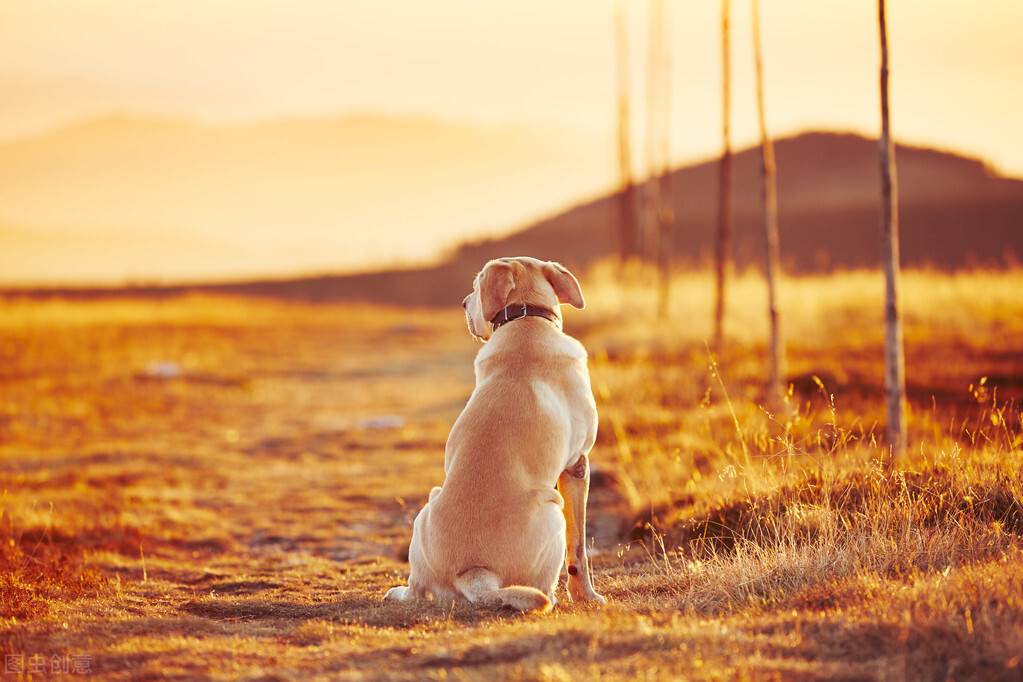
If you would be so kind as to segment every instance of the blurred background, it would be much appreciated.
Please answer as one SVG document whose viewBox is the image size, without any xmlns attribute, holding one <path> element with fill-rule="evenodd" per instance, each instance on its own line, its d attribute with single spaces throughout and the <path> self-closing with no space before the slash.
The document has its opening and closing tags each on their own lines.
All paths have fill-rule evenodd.
<svg viewBox="0 0 1023 682">
<path fill-rule="evenodd" d="M 237 280 L 349 273 L 394 268 L 429 271 L 425 280 L 319 279 L 317 295 L 445 301 L 465 288 L 465 278 L 491 256 L 527 253 L 582 266 L 615 252 L 620 218 L 613 196 L 623 185 L 618 94 L 626 95 L 629 181 L 639 182 L 659 168 L 672 170 L 673 258 L 682 265 L 707 263 L 713 250 L 722 114 L 720 3 L 618 3 L 608 0 L 499 3 L 451 0 L 420 3 L 325 1 L 285 3 L 2 0 L 0 14 L 0 283 L 6 286 L 107 285 Z M 892 125 L 899 149 L 904 263 L 952 268 L 1013 263 L 1022 251 L 1023 182 L 1023 143 L 1020 127 L 1023 3 L 993 0 L 969 7 L 953 0 L 903 0 L 889 8 L 892 69 Z M 877 265 L 878 255 L 878 61 L 876 8 L 871 2 L 768 0 L 761 11 L 767 128 L 777 141 L 782 264 L 791 273 Z M 741 2 L 731 14 L 731 79 L 736 263 L 759 263 L 759 151 L 743 151 L 758 142 L 749 9 Z M 662 55 L 653 81 L 650 54 Z M 650 12 L 663 12 L 655 32 Z M 664 47 L 651 50 L 655 33 Z"/>
</svg>

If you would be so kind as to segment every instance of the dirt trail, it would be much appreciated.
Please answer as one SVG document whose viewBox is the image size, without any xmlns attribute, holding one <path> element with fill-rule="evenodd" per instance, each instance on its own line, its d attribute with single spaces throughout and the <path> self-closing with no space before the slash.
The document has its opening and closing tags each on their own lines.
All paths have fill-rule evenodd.
<svg viewBox="0 0 1023 682">
<path fill-rule="evenodd" d="M 411 323 L 400 313 L 338 314 L 340 310 L 255 308 L 251 316 L 202 322 L 201 302 L 180 320 L 173 305 L 143 304 L 144 321 L 98 304 L 95 317 L 80 324 L 36 324 L 3 329 L 3 354 L 20 362 L 5 368 L 0 468 L 6 513 L 24 529 L 39 528 L 57 541 L 85 544 L 90 562 L 114 581 L 94 596 L 50 605 L 48 617 L 7 626 L 0 641 L 7 652 L 89 656 L 95 673 L 130 676 L 142 670 L 200 670 L 152 649 L 171 638 L 241 636 L 251 630 L 289 631 L 310 621 L 355 619 L 369 624 L 394 615 L 377 607 L 385 589 L 404 580 L 411 519 L 431 487 L 442 480 L 443 449 L 448 429 L 472 388 L 475 346 L 457 313 L 433 314 Z M 147 654 L 121 651 L 131 641 Z"/>
</svg>

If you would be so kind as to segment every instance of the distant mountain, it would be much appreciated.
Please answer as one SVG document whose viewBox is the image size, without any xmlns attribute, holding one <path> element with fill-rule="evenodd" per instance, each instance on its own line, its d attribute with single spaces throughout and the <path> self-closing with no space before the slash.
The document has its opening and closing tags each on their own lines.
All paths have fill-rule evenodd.
<svg viewBox="0 0 1023 682">
<path fill-rule="evenodd" d="M 876 141 L 849 134 L 809 133 L 776 142 L 782 260 L 789 272 L 824 271 L 837 268 L 877 267 L 879 260 L 879 177 Z M 932 266 L 951 269 L 982 265 L 998 266 L 1023 261 L 1023 181 L 998 176 L 978 160 L 935 150 L 899 146 L 897 152 L 901 225 L 901 249 L 903 266 Z M 613 252 L 619 214 L 616 194 L 569 209 L 504 238 L 466 243 L 438 265 L 351 275 L 245 282 L 201 288 L 318 300 L 339 299 L 416 304 L 446 304 L 460 299 L 475 272 L 488 259 L 504 255 L 531 255 L 581 267 Z M 693 264 L 710 259 L 715 221 L 717 161 L 677 169 L 672 174 L 677 225 L 675 252 L 678 261 Z M 749 148 L 735 156 L 735 256 L 739 265 L 759 264 L 761 246 L 759 168 L 759 150 Z M 164 288 L 149 293 L 180 291 Z"/>
<path fill-rule="evenodd" d="M 248 125 L 210 126 L 175 118 L 116 116 L 95 119 L 0 144 L 0 282 L 122 282 L 126 279 L 185 280 L 347 269 L 392 263 L 436 261 L 443 249 L 466 237 L 504 231 L 562 207 L 565 198 L 599 194 L 611 181 L 611 155 L 587 135 L 531 126 L 469 126 L 414 116 L 354 115 L 336 118 L 282 120 Z"/>
<path fill-rule="evenodd" d="M 801 272 L 876 266 L 879 261 L 879 172 L 876 141 L 851 134 L 808 133 L 776 142 L 782 263 L 791 271 Z M 1023 181 L 998 176 L 978 160 L 947 152 L 899 145 L 897 151 L 901 252 L 903 266 L 931 265 L 948 269 L 980 265 L 1002 265 L 1023 260 Z M 456 257 L 478 262 L 496 253 L 546 253 L 573 263 L 585 263 L 613 251 L 613 235 L 618 226 L 617 194 L 575 207 L 504 239 L 467 244 Z M 718 164 L 715 160 L 675 170 L 671 175 L 677 217 L 675 257 L 690 264 L 710 259 L 715 231 Z M 734 156 L 735 256 L 739 265 L 760 264 L 762 237 L 758 148 L 750 148 Z"/>
</svg>

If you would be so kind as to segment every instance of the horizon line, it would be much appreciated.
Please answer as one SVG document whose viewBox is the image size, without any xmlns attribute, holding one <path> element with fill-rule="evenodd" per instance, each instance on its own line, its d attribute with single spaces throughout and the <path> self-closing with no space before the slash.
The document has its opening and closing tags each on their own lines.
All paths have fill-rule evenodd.
<svg viewBox="0 0 1023 682">
<path fill-rule="evenodd" d="M 585 136 L 613 136 L 613 131 L 580 126 L 576 127 L 530 119 L 488 120 L 453 117 L 425 111 L 356 108 L 318 113 L 288 113 L 234 117 L 221 117 L 154 109 L 121 107 L 99 113 L 79 116 L 19 133 L 0 134 L 0 146 L 27 142 L 104 121 L 131 121 L 178 124 L 214 131 L 252 130 L 277 125 L 356 121 L 361 119 L 400 123 L 412 122 L 481 131 L 516 129 L 526 131 L 573 132 Z M 1016 175 L 981 153 L 968 150 L 947 142 L 895 135 L 894 140 L 899 147 L 934 151 L 981 162 L 985 168 L 999 177 L 1023 180 L 1023 172 Z M 822 122 L 793 129 L 785 129 L 772 133 L 772 141 L 777 142 L 812 134 L 849 135 L 869 140 L 878 140 L 881 132 L 873 133 L 855 127 Z M 707 163 L 719 158 L 717 152 L 706 152 L 683 156 L 672 156 L 668 168 L 673 171 L 686 166 Z M 743 153 L 760 146 L 759 140 L 752 136 L 750 141 L 733 141 L 733 154 Z M 637 179 L 644 180 L 651 176 L 639 174 Z"/>
</svg>

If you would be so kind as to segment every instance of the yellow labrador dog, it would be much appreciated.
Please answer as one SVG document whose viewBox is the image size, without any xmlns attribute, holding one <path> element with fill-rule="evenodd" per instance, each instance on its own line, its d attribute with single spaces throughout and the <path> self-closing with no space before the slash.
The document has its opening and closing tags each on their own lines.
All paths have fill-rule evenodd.
<svg viewBox="0 0 1023 682">
<path fill-rule="evenodd" d="M 560 264 L 524 257 L 491 260 L 476 277 L 472 291 L 463 301 L 470 333 L 485 344 L 475 359 L 476 386 L 451 431 L 445 451 L 445 481 L 431 491 L 428 502 L 415 518 L 409 553 L 411 569 L 407 586 L 391 588 L 384 599 L 401 600 L 429 597 L 445 602 L 457 599 L 526 611 L 552 609 L 561 567 L 567 563 L 568 591 L 573 601 L 607 602 L 592 588 L 586 551 L 585 518 L 590 474 L 587 456 L 594 443 L 597 429 L 597 412 L 590 385 L 585 347 L 562 332 L 561 303 L 584 308 L 584 299 L 577 279 Z"/>
</svg>

